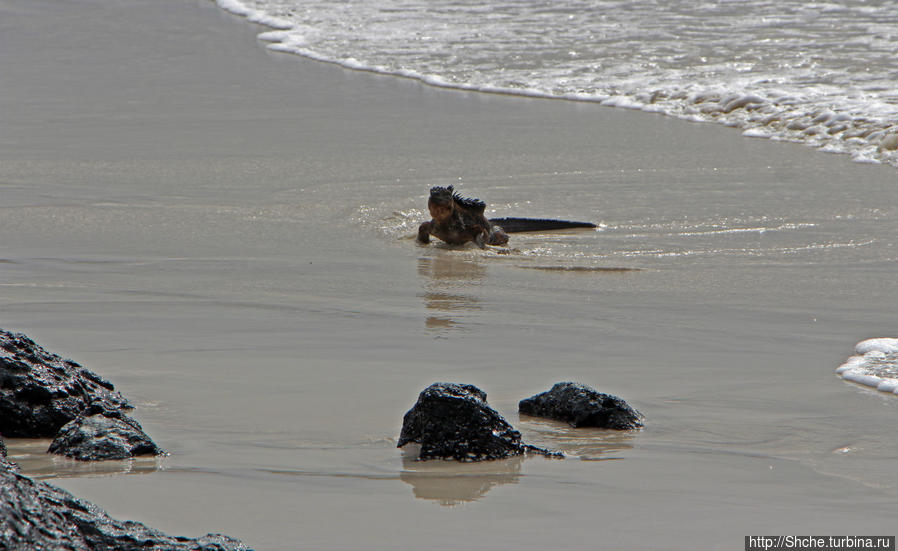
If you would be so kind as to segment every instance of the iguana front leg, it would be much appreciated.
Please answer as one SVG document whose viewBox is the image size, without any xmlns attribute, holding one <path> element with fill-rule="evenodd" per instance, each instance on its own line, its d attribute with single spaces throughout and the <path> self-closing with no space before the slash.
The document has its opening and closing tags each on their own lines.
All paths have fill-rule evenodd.
<svg viewBox="0 0 898 551">
<path fill-rule="evenodd" d="M 418 232 L 417 241 L 422 244 L 428 244 L 430 241 L 430 232 L 434 221 L 430 221 L 420 224 Z"/>
<path fill-rule="evenodd" d="M 499 246 L 508 244 L 509 239 L 508 235 L 499 227 L 495 227 L 490 231 L 488 242 L 490 245 Z"/>
</svg>

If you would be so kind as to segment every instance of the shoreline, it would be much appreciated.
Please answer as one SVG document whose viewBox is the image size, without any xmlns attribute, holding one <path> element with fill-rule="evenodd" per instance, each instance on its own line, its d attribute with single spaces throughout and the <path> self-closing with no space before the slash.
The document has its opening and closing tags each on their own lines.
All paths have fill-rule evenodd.
<svg viewBox="0 0 898 551">
<path fill-rule="evenodd" d="M 662 108 L 653 106 L 655 97 L 660 91 L 653 92 L 650 103 L 627 95 L 609 96 L 580 93 L 557 94 L 530 88 L 512 88 L 497 86 L 479 86 L 471 84 L 449 82 L 440 77 L 402 69 L 393 71 L 363 64 L 352 59 L 344 60 L 333 59 L 300 46 L 288 46 L 281 41 L 291 38 L 285 33 L 293 28 L 293 24 L 287 20 L 265 15 L 261 11 L 246 7 L 238 0 L 210 0 L 222 11 L 269 30 L 256 35 L 268 51 L 287 54 L 353 71 L 410 80 L 433 88 L 514 97 L 577 102 L 649 113 L 687 122 L 718 125 L 738 129 L 743 137 L 798 144 L 826 153 L 849 156 L 854 163 L 883 165 L 898 168 L 898 161 L 893 155 L 891 162 L 871 157 L 872 151 L 839 149 L 847 146 L 838 142 L 815 143 L 804 141 L 809 134 L 803 131 L 824 126 L 828 128 L 843 121 L 846 114 L 839 115 L 820 112 L 811 115 L 814 120 L 806 124 L 799 120 L 792 121 L 800 131 L 784 135 L 771 134 L 768 129 L 745 120 L 746 127 L 733 120 L 702 118 L 702 113 L 728 117 L 733 111 L 754 111 L 766 102 L 751 92 L 715 96 L 708 92 L 698 93 L 693 102 L 697 108 L 690 113 L 665 112 Z M 898 134 L 886 132 L 890 125 L 877 129 L 870 129 L 854 137 L 879 134 L 879 141 L 874 153 L 881 154 L 898 149 Z M 773 112 L 768 118 L 778 118 L 781 113 Z"/>
</svg>

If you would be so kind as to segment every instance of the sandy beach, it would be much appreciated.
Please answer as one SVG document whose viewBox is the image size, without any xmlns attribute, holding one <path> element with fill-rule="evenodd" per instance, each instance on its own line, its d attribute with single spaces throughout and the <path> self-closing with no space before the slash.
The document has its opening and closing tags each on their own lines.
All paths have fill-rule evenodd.
<svg viewBox="0 0 898 551">
<path fill-rule="evenodd" d="M 833 371 L 866 338 L 895 335 L 898 171 L 791 144 L 746 138 L 731 129 L 590 104 L 446 90 L 267 51 L 256 35 L 264 30 L 201 0 L 113 0 L 74 2 L 0 0 L 0 323 L 105 376 L 138 405 L 133 415 L 170 455 L 162 459 L 86 466 L 44 456 L 41 442 L 9 440 L 10 456 L 25 470 L 97 503 L 115 517 L 132 518 L 173 534 L 226 533 L 259 550 L 499 547 L 575 549 L 733 549 L 756 534 L 882 535 L 892 529 L 898 478 L 894 471 L 896 397 L 844 382 Z M 476 384 L 529 442 L 566 451 L 567 460 L 528 459 L 473 465 L 408 462 L 395 447 L 402 417 L 423 388 L 436 380 Z M 416 246 L 413 228 L 424 219 L 428 188 L 448 184 L 486 200 L 495 216 L 545 216 L 596 221 L 600 230 L 516 237 L 505 251 Z M 646 416 L 646 430 L 634 433 L 581 430 L 517 416 L 516 402 L 566 379 L 623 397 Z"/>
</svg>

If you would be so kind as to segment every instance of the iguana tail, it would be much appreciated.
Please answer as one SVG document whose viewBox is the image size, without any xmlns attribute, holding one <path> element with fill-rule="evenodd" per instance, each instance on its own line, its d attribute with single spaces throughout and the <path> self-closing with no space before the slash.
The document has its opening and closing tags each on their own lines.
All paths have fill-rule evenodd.
<svg viewBox="0 0 898 551">
<path fill-rule="evenodd" d="M 519 218 L 494 218 L 489 220 L 491 224 L 500 226 L 506 233 L 510 233 L 553 230 L 577 228 L 596 228 L 595 224 L 587 222 L 583 222 L 548 219 Z"/>
</svg>

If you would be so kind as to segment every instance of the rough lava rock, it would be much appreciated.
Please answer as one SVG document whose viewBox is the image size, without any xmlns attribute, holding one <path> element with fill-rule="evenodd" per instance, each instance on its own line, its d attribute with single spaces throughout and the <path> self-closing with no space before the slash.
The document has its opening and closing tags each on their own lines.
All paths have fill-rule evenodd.
<svg viewBox="0 0 898 551">
<path fill-rule="evenodd" d="M 13 333 L 0 329 L 0 432 L 8 437 L 53 437 L 62 426 L 72 421 L 93 404 L 106 410 L 132 409 L 132 405 L 114 389 L 112 384 L 76 363 L 48 352 L 24 335 Z"/>
<path fill-rule="evenodd" d="M 245 551 L 247 547 L 238 540 L 220 534 L 210 534 L 197 539 L 173 537 L 134 521 L 122 521 L 111 518 L 106 512 L 91 503 L 76 498 L 64 490 L 43 482 L 33 480 L 19 473 L 13 465 L 0 457 L 0 548 L 13 550 L 40 549 L 59 551 Z"/>
<path fill-rule="evenodd" d="M 125 459 L 142 455 L 160 455 L 164 453 L 146 434 L 138 422 L 118 410 L 110 411 L 96 411 L 97 408 L 89 408 L 85 413 L 62 427 L 57 436 L 50 445 L 48 452 L 84 461 L 90 461 L 114 459 Z"/>
<path fill-rule="evenodd" d="M 57 443 L 60 452 L 82 459 L 103 459 L 145 453 L 162 453 L 143 432 L 139 424 L 123 412 L 133 408 L 114 388 L 112 384 L 74 362 L 49 353 L 24 335 L 0 330 L 0 434 L 29 438 L 53 436 L 64 426 Z M 70 551 L 243 551 L 249 549 L 239 541 L 224 535 L 211 534 L 195 539 L 169 536 L 137 522 L 115 520 L 91 503 L 76 498 L 62 489 L 24 476 L 5 457 L 5 447 L 0 438 L 0 549 L 20 550 L 40 549 Z"/>
<path fill-rule="evenodd" d="M 402 447 L 410 443 L 416 443 L 421 445 L 418 459 L 452 459 L 462 461 L 476 461 L 506 458 L 530 452 L 553 457 L 562 457 L 560 453 L 521 443 L 521 434 L 505 421 L 503 417 L 486 403 L 486 393 L 472 385 L 449 383 L 434 383 L 421 392 L 416 403 L 404 416 L 402 429 L 397 446 Z"/>
<path fill-rule="evenodd" d="M 567 422 L 575 427 L 596 427 L 623 430 L 635 430 L 643 427 L 643 415 L 616 396 L 600 393 L 585 385 L 571 382 L 562 382 L 554 385 L 550 390 L 520 401 L 519 406 L 519 413 L 534 416 L 550 418 Z"/>
</svg>

